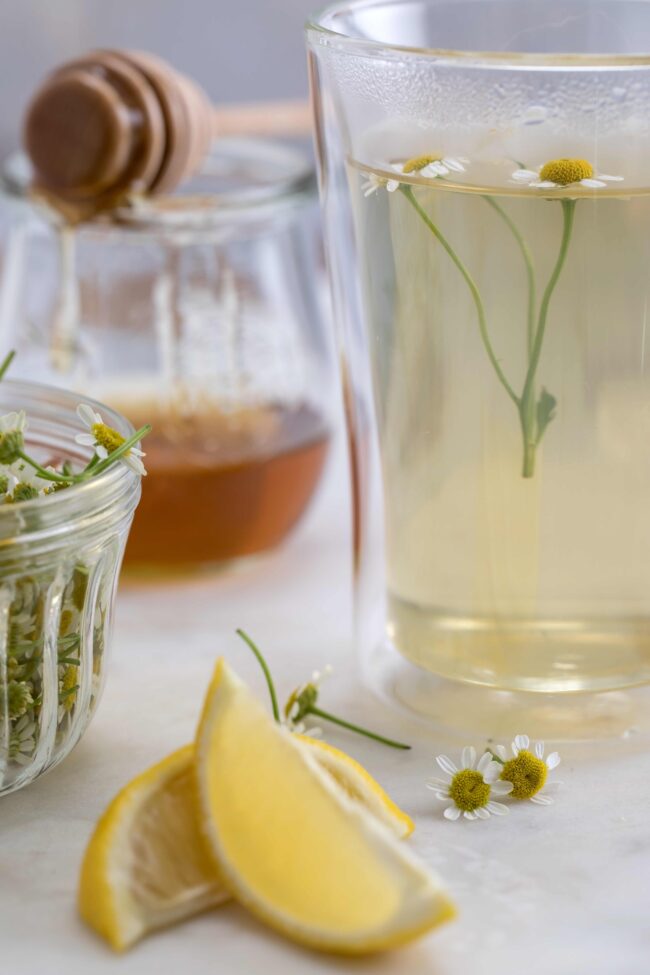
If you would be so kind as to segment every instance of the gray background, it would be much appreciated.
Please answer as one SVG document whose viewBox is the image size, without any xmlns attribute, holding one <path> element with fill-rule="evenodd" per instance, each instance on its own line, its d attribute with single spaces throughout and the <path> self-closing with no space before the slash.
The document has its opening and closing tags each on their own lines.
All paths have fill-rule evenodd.
<svg viewBox="0 0 650 975">
<path fill-rule="evenodd" d="M 16 146 L 20 138 L 20 122 L 25 103 L 45 73 L 57 64 L 97 46 L 133 47 L 153 51 L 196 79 L 215 101 L 230 102 L 306 96 L 307 86 L 303 33 L 303 24 L 308 14 L 321 4 L 319 0 L 0 0 L 0 153 L 4 155 Z"/>
</svg>

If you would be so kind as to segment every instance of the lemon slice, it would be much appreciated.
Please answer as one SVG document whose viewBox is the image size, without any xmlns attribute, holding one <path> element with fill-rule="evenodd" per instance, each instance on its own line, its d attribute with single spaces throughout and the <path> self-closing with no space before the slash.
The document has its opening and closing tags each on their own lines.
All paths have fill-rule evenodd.
<svg viewBox="0 0 650 975">
<path fill-rule="evenodd" d="M 283 728 L 278 727 L 224 661 L 219 661 L 207 696 L 196 739 L 195 761 L 202 827 L 224 881 L 240 901 L 263 920 L 292 939 L 322 950 L 356 954 L 394 947 L 416 937 L 453 916 L 455 911 L 441 884 L 369 811 L 351 798 L 319 764 L 310 750 Z"/>
<path fill-rule="evenodd" d="M 212 859 L 207 856 L 198 828 L 194 799 L 193 746 L 188 746 L 171 755 L 133 781 L 117 795 L 100 821 L 87 850 L 83 865 L 79 895 L 79 906 L 83 918 L 117 950 L 124 950 L 151 931 L 185 919 L 220 904 L 231 896 L 218 880 Z M 409 835 L 414 825 L 360 764 L 336 748 L 316 739 L 299 736 L 304 745 L 355 801 L 362 803 L 400 838 Z"/>
<path fill-rule="evenodd" d="M 334 778 L 352 800 L 361 804 L 398 837 L 404 839 L 411 835 L 415 827 L 414 822 L 404 811 L 400 809 L 362 765 L 343 752 L 320 739 L 315 739 L 300 735 L 296 736 L 311 749 L 313 756 L 322 768 Z"/>
<path fill-rule="evenodd" d="M 135 779 L 116 796 L 100 820 L 86 851 L 81 871 L 78 904 L 82 918 L 117 950 L 127 949 L 147 933 L 218 905 L 229 898 L 208 855 L 196 823 L 193 772 L 193 746 L 187 746 L 174 753 Z"/>
</svg>

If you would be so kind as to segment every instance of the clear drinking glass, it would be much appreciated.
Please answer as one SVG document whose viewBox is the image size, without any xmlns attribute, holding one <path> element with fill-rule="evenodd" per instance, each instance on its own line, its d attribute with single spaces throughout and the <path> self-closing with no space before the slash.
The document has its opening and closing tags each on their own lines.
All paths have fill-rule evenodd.
<svg viewBox="0 0 650 975">
<path fill-rule="evenodd" d="M 557 692 L 611 689 L 650 680 L 650 362 L 647 335 L 650 276 L 650 3 L 606 0 L 457 0 L 363 0 L 333 4 L 307 26 L 334 305 L 346 352 L 344 379 L 353 462 L 356 561 L 367 665 L 376 660 L 407 661 L 423 672 L 502 689 Z M 376 568 L 381 562 L 385 587 L 382 634 L 377 636 Z"/>
<path fill-rule="evenodd" d="M 330 439 L 332 395 L 336 372 L 331 340 L 322 315 L 318 218 L 313 165 L 295 148 L 260 140 L 219 139 L 197 177 L 170 196 L 132 199 L 115 212 L 70 227 L 29 192 L 30 175 L 19 157 L 5 165 L 0 220 L 4 217 L 4 260 L 0 294 L 0 343 L 18 350 L 16 368 L 20 374 L 91 394 L 124 413 L 137 425 L 149 421 L 153 428 L 146 445 L 148 474 L 125 558 L 127 567 L 172 570 L 225 562 L 267 550 L 281 542 L 306 510 L 321 477 Z"/>
<path fill-rule="evenodd" d="M 0 796 L 27 784 L 65 758 L 86 729 L 100 697 L 110 640 L 115 590 L 125 544 L 140 492 L 140 477 L 119 461 L 94 479 L 43 498 L 0 506 Z M 24 408 L 29 420 L 26 438 L 30 454 L 43 465 L 64 458 L 86 465 L 93 451 L 74 442 L 81 426 L 75 410 L 80 398 L 60 390 L 36 384 L 3 380 L 0 384 L 0 414 Z M 89 400 L 111 427 L 127 438 L 135 432 L 129 422 L 106 407 Z"/>
</svg>

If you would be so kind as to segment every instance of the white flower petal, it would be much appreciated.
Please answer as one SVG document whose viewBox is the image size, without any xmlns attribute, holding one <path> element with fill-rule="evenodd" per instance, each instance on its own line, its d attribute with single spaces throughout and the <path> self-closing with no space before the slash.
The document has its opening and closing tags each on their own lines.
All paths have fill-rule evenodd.
<svg viewBox="0 0 650 975">
<path fill-rule="evenodd" d="M 465 166 L 458 159 L 454 158 L 445 157 L 442 161 L 448 170 L 455 172 L 465 172 Z"/>
<path fill-rule="evenodd" d="M 474 812 L 472 811 L 464 811 L 463 814 L 464 818 L 471 821 L 477 818 Z"/>
<path fill-rule="evenodd" d="M 544 754 L 544 742 L 537 742 L 535 746 L 535 754 L 537 758 L 542 759 Z"/>
<path fill-rule="evenodd" d="M 482 775 L 487 768 L 494 760 L 490 752 L 486 751 L 481 757 L 478 762 L 477 769 Z"/>
<path fill-rule="evenodd" d="M 549 805 L 553 804 L 553 799 L 549 796 L 540 793 L 531 797 L 530 796 L 530 801 L 537 804 L 544 805 Z"/>
<path fill-rule="evenodd" d="M 463 769 L 474 769 L 476 760 L 476 749 L 472 746 L 464 746 L 462 753 L 462 765 Z"/>
<path fill-rule="evenodd" d="M 103 422 L 100 414 L 95 412 L 88 404 L 79 404 L 76 411 L 79 418 L 88 428 L 92 428 L 93 425 Z"/>
<path fill-rule="evenodd" d="M 427 780 L 427 786 L 440 789 L 447 789 L 449 786 L 449 781 L 434 776 Z"/>
<path fill-rule="evenodd" d="M 532 180 L 538 180 L 538 173 L 534 171 L 526 169 L 518 169 L 512 173 L 512 179 L 523 182 L 529 182 Z"/>
<path fill-rule="evenodd" d="M 514 783 L 507 780 L 501 780 L 497 782 L 491 783 L 491 791 L 494 795 L 503 796 L 510 794 L 514 788 Z"/>
<path fill-rule="evenodd" d="M 601 188 L 607 184 L 601 180 L 597 179 L 590 178 L 586 178 L 579 181 L 582 186 L 589 188 Z"/>
<path fill-rule="evenodd" d="M 528 735 L 518 735 L 514 737 L 513 746 L 513 751 L 516 755 L 521 750 L 528 750 L 530 742 Z"/>
<path fill-rule="evenodd" d="M 398 189 L 400 185 L 400 181 L 396 180 L 388 180 L 386 184 L 386 188 L 387 192 L 392 193 Z"/>
<path fill-rule="evenodd" d="M 532 187 L 540 189 L 555 189 L 559 185 L 551 181 L 546 180 L 544 181 L 538 181 L 530 184 Z"/>
<path fill-rule="evenodd" d="M 452 804 L 445 808 L 443 815 L 447 819 L 451 821 L 456 821 L 460 817 L 461 811 L 458 807 Z"/>
<path fill-rule="evenodd" d="M 108 457 L 108 453 L 107 449 L 103 446 L 99 445 L 94 442 L 95 452 L 102 461 Z"/>
<path fill-rule="evenodd" d="M 75 442 L 81 445 L 88 446 L 94 446 L 96 441 L 94 436 L 89 433 L 83 433 L 75 435 Z"/>
<path fill-rule="evenodd" d="M 489 801 L 486 807 L 490 812 L 492 814 L 501 816 L 509 814 L 509 807 L 499 802 Z"/>
<path fill-rule="evenodd" d="M 551 770 L 555 768 L 560 764 L 561 760 L 560 756 L 558 752 L 553 752 L 546 757 L 546 762 L 547 768 Z"/>
<path fill-rule="evenodd" d="M 624 177 L 621 176 L 609 175 L 601 173 L 597 174 L 599 180 L 608 181 L 606 182 L 613 181 L 623 181 Z"/>
<path fill-rule="evenodd" d="M 490 813 L 487 807 L 480 807 L 475 810 L 475 814 L 477 818 L 485 820 L 490 818 Z"/>
<path fill-rule="evenodd" d="M 504 745 L 497 745 L 494 749 L 498 755 L 503 761 L 507 761 L 507 751 Z"/>
<path fill-rule="evenodd" d="M 482 773 L 485 782 L 491 785 L 499 780 L 503 769 L 502 765 L 496 761 L 492 761 Z"/>
<path fill-rule="evenodd" d="M 436 793 L 448 792 L 448 786 L 441 786 L 433 781 L 427 781 L 425 784 L 425 788 Z"/>
<path fill-rule="evenodd" d="M 446 755 L 436 756 L 436 761 L 441 769 L 451 776 L 453 776 L 458 772 L 458 768 Z"/>
</svg>

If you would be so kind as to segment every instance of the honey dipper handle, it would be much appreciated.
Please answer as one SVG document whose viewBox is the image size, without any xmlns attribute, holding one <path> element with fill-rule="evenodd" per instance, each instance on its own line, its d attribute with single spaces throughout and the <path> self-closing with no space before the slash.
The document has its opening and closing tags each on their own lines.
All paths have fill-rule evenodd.
<svg viewBox="0 0 650 975">
<path fill-rule="evenodd" d="M 290 101 L 268 102 L 236 105 L 213 108 L 212 123 L 214 137 L 229 136 L 303 136 L 311 133 L 312 121 L 311 108 L 307 101 Z"/>
</svg>

